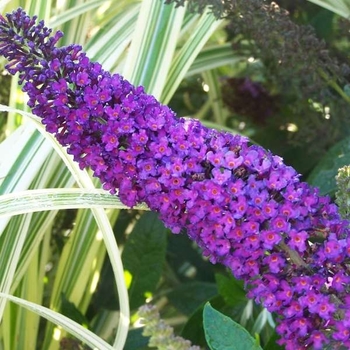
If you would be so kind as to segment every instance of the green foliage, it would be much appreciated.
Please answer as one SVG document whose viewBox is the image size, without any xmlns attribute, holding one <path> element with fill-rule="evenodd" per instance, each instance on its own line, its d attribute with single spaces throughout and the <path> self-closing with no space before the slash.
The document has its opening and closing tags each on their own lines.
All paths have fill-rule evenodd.
<svg viewBox="0 0 350 350">
<path fill-rule="evenodd" d="M 222 314 L 211 307 L 209 303 L 205 305 L 203 313 L 204 323 L 204 328 L 207 342 L 211 350 L 255 350 L 262 349 L 257 343 L 256 339 L 252 338 L 248 332 L 241 326 L 228 317 Z"/>
<path fill-rule="evenodd" d="M 337 187 L 335 178 L 338 172 L 338 169 L 350 163 L 350 138 L 348 137 L 334 145 L 320 161 L 315 167 L 308 177 L 308 182 L 313 185 L 319 187 L 322 194 L 334 195 Z"/>
<path fill-rule="evenodd" d="M 247 302 L 246 294 L 243 288 L 243 283 L 237 280 L 231 276 L 228 277 L 224 275 L 220 274 L 216 274 L 215 279 L 216 277 L 216 282 L 218 287 L 219 293 L 224 299 L 226 304 L 231 306 L 235 306 Z"/>
<path fill-rule="evenodd" d="M 350 15 L 350 5 L 348 1 L 346 0 L 339 0 L 335 1 L 331 0 L 307 0 L 311 2 L 312 2 L 329 10 L 335 13 L 348 19 Z"/>
<path fill-rule="evenodd" d="M 264 350 L 283 350 L 284 348 L 276 343 L 279 338 L 275 332 L 271 337 L 265 347 L 264 345 Z"/>
<path fill-rule="evenodd" d="M 173 289 L 167 296 L 169 300 L 176 309 L 182 313 L 189 316 L 195 312 L 198 308 L 208 300 L 217 295 L 217 287 L 214 283 L 200 282 L 190 282 L 188 283 L 184 283 Z"/>
<path fill-rule="evenodd" d="M 146 337 L 142 335 L 143 329 L 141 328 L 137 328 L 139 329 L 134 329 L 129 331 L 127 340 L 126 341 L 124 348 L 124 350 L 134 350 L 139 349 L 137 350 L 149 349 L 148 344 L 149 339 Z"/>
<path fill-rule="evenodd" d="M 141 216 L 128 238 L 123 250 L 122 259 L 124 267 L 124 272 L 128 287 L 131 309 L 134 309 L 144 304 L 146 299 L 152 296 L 161 277 L 165 260 L 166 244 L 166 229 L 163 224 L 158 218 L 157 214 L 149 212 Z"/>
<path fill-rule="evenodd" d="M 82 313 L 74 304 L 74 303 L 70 302 L 62 292 L 61 297 L 61 310 L 62 314 L 74 321 L 88 328 L 88 323 L 89 323 L 86 317 Z"/>
</svg>

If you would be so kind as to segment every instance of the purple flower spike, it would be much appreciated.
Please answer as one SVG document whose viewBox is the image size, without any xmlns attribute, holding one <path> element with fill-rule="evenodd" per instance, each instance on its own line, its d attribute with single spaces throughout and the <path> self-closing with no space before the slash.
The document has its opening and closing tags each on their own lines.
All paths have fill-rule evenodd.
<svg viewBox="0 0 350 350">
<path fill-rule="evenodd" d="M 101 65 L 90 61 L 77 45 L 55 47 L 62 33 L 51 34 L 51 30 L 19 9 L 0 19 L 0 52 L 9 62 L 6 67 L 11 74 L 19 73 L 20 81 L 29 97 L 28 104 L 46 127 L 78 162 L 81 168 L 91 168 L 106 190 L 118 194 L 123 203 L 131 207 L 143 202 L 159 214 L 166 226 L 176 234 L 185 228 L 190 238 L 198 244 L 213 263 L 220 263 L 229 268 L 236 277 L 244 280 L 250 297 L 277 314 L 277 331 L 281 337 L 280 343 L 288 349 L 320 349 L 325 345 L 350 347 L 350 294 L 349 279 L 350 253 L 349 222 L 341 219 L 336 208 L 327 197 L 320 197 L 317 190 L 300 181 L 296 171 L 283 163 L 282 159 L 258 146 L 251 146 L 246 138 L 206 128 L 199 121 L 179 118 L 166 106 L 162 105 L 152 96 L 145 93 L 143 88 L 134 86 L 117 74 L 112 75 L 102 69 Z"/>
</svg>

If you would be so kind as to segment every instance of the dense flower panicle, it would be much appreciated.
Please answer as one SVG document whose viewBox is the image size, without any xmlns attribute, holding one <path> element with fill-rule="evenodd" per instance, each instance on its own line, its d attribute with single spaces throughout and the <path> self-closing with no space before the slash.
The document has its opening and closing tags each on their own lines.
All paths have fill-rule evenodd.
<svg viewBox="0 0 350 350">
<path fill-rule="evenodd" d="M 28 104 L 45 125 L 48 132 L 55 134 L 57 139 L 83 168 L 90 167 L 110 193 L 117 193 L 122 201 L 130 207 L 142 202 L 158 213 L 165 224 L 176 234 L 185 228 L 190 238 L 198 244 L 212 263 L 220 263 L 228 267 L 236 277 L 245 280 L 249 296 L 269 310 L 277 313 L 279 323 L 277 330 L 286 349 L 320 349 L 326 344 L 350 346 L 350 308 L 349 271 L 350 253 L 349 222 L 341 219 L 335 205 L 326 197 L 319 196 L 318 190 L 301 182 L 295 170 L 284 164 L 281 158 L 258 146 L 249 144 L 245 137 L 206 128 L 199 121 L 179 118 L 166 106 L 162 105 L 152 96 L 145 93 L 143 88 L 134 86 L 117 74 L 112 75 L 102 69 L 101 64 L 90 62 L 79 46 L 56 47 L 57 40 L 63 35 L 59 32 L 50 37 L 51 31 L 19 10 L 0 18 L 0 53 L 10 61 L 7 68 L 11 74 L 19 73 L 23 89 L 29 96 Z"/>
</svg>

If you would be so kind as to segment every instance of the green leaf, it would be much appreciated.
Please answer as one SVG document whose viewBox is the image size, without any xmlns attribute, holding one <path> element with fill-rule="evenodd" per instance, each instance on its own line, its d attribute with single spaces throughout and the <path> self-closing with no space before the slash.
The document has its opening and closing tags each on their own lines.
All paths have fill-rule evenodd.
<svg viewBox="0 0 350 350">
<path fill-rule="evenodd" d="M 65 294 L 66 293 L 61 293 L 61 314 L 62 314 L 67 317 L 81 325 L 86 326 L 88 326 L 89 323 L 87 319 L 82 313 L 76 306 L 76 305 L 68 300 Z"/>
<path fill-rule="evenodd" d="M 181 336 L 185 339 L 189 340 L 194 344 L 196 344 L 202 348 L 207 348 L 206 343 L 205 336 L 203 328 L 203 307 L 201 307 L 198 309 L 191 315 L 181 331 Z"/>
<path fill-rule="evenodd" d="M 325 8 L 339 15 L 348 19 L 350 16 L 350 4 L 348 0 L 307 0 L 315 4 Z"/>
<path fill-rule="evenodd" d="M 343 88 L 344 93 L 349 97 L 350 97 L 350 84 L 346 84 Z"/>
<path fill-rule="evenodd" d="M 227 277 L 221 274 L 216 274 L 215 276 L 217 285 L 218 287 L 219 293 L 225 301 L 227 305 L 234 306 L 245 303 L 247 302 L 246 293 L 243 288 L 243 282 L 236 280 L 233 276 Z"/>
<path fill-rule="evenodd" d="M 210 13 L 205 13 L 200 17 L 198 22 L 194 28 L 193 28 L 190 36 L 183 47 L 178 51 L 174 58 L 168 74 L 167 81 L 161 96 L 162 103 L 168 103 L 182 80 L 185 76 L 198 55 L 215 30 L 219 27 L 222 22 L 221 20 L 216 20 L 214 16 Z"/>
<path fill-rule="evenodd" d="M 145 0 L 142 3 L 135 31 L 126 63 L 123 75 L 134 84 L 139 85 L 143 85 L 146 91 L 159 98 L 163 90 L 169 70 L 172 64 L 172 58 L 174 54 L 185 11 L 184 7 L 177 8 L 173 5 L 170 6 L 161 1 Z"/>
<path fill-rule="evenodd" d="M 264 350 L 283 350 L 284 348 L 276 343 L 279 338 L 280 338 L 275 331 L 270 338 L 268 342 L 264 347 Z"/>
<path fill-rule="evenodd" d="M 140 350 L 145 349 L 149 349 L 148 345 L 149 339 L 149 337 L 146 337 L 142 335 L 142 333 L 144 329 L 142 328 L 137 328 L 129 331 L 127 339 L 124 348 L 124 350 L 133 350 L 137 349 Z"/>
<path fill-rule="evenodd" d="M 307 182 L 314 186 L 320 187 L 320 193 L 323 195 L 327 194 L 333 196 L 337 188 L 335 178 L 337 174 L 339 168 L 350 164 L 350 137 L 347 137 L 333 146 L 315 167 L 308 177 Z"/>
<path fill-rule="evenodd" d="M 45 189 L 41 190 L 30 190 L 2 195 L 0 198 L 0 217 L 7 216 L 12 216 L 20 214 L 61 209 L 86 208 L 99 208 L 128 209 L 128 207 L 122 203 L 120 201 L 118 197 L 103 190 L 65 189 Z M 139 205 L 134 208 L 141 210 L 146 209 L 145 205 Z"/>
<path fill-rule="evenodd" d="M 238 63 L 242 61 L 247 58 L 241 56 L 237 56 L 233 51 L 231 43 L 226 43 L 224 44 L 216 45 L 212 45 L 204 48 L 198 55 L 193 62 L 185 76 L 188 77 L 198 74 L 202 73 L 204 71 L 209 70 L 227 65 L 233 65 Z"/>
<path fill-rule="evenodd" d="M 217 289 L 216 285 L 212 283 L 200 282 L 191 282 L 189 283 L 181 284 L 167 295 L 170 302 L 181 312 L 187 315 L 190 315 L 196 311 L 198 307 L 208 300 L 217 295 Z"/>
<path fill-rule="evenodd" d="M 94 1 L 90 1 L 79 4 L 76 5 L 51 18 L 48 24 L 48 26 L 52 28 L 61 26 L 62 24 L 74 19 L 83 14 L 91 10 L 93 10 L 97 7 L 101 5 L 106 1 L 104 0 L 92 0 Z"/>
<path fill-rule="evenodd" d="M 228 317 L 222 314 L 211 307 L 208 302 L 205 306 L 203 311 L 204 327 L 206 339 L 211 350 L 254 350 L 263 349 L 258 345 L 256 344 L 256 340 L 241 326 Z"/>
<path fill-rule="evenodd" d="M 155 290 L 161 276 L 165 259 L 167 230 L 158 218 L 157 214 L 151 212 L 147 212 L 139 219 L 128 239 L 123 250 L 122 259 L 124 267 L 126 280 L 129 292 L 130 302 L 131 309 L 135 309 L 144 303 L 146 298 L 150 297 Z"/>
<path fill-rule="evenodd" d="M 310 25 L 312 25 L 315 29 L 318 38 L 323 39 L 327 42 L 330 42 L 334 36 L 335 29 L 333 25 L 334 21 L 335 14 L 325 9 L 319 9 L 319 10 L 310 20 Z"/>
<path fill-rule="evenodd" d="M 209 89 L 208 94 L 213 116 L 213 118 L 217 124 L 221 125 L 225 125 L 226 123 L 225 121 L 228 113 L 224 106 L 221 94 L 221 87 L 219 82 L 220 80 L 220 75 L 218 70 L 208 70 L 202 74 L 204 81 L 207 85 Z"/>
<path fill-rule="evenodd" d="M 0 298 L 5 298 L 35 313 L 60 326 L 79 339 L 85 343 L 93 348 L 97 348 L 103 350 L 113 350 L 113 347 L 111 346 L 102 339 L 95 334 L 63 315 L 37 304 L 0 292 Z"/>
<path fill-rule="evenodd" d="M 113 15 L 107 22 L 108 16 L 103 16 L 103 20 L 99 25 L 100 28 L 96 34 L 89 40 L 84 48 L 88 54 L 91 60 L 95 60 L 102 64 L 105 69 L 111 71 L 119 71 L 118 66 L 121 62 L 127 48 L 130 44 L 135 27 L 139 10 L 139 4 L 135 4 L 131 3 L 123 12 L 112 13 Z"/>
<path fill-rule="evenodd" d="M 113 269 L 118 292 L 120 309 L 120 320 L 113 346 L 117 348 L 122 348 L 126 339 L 129 326 L 129 307 L 128 296 L 123 273 L 123 268 L 118 247 L 107 214 L 103 208 L 90 208 L 95 219 L 104 241 Z M 87 171 L 81 171 L 78 164 L 72 159 L 58 143 L 51 134 L 44 132 L 44 128 L 32 114 L 6 106 L 0 105 L 0 110 L 14 111 L 26 117 L 30 117 L 37 127 L 39 131 L 43 132 L 46 139 L 50 140 L 55 150 L 65 163 L 76 180 L 78 185 L 83 188 L 95 189 L 95 185 Z M 47 326 L 46 336 L 44 339 L 44 343 L 53 339 L 50 333 L 51 329 Z M 92 226 L 87 226 L 83 223 L 83 229 L 91 230 Z M 79 294 L 85 296 L 84 289 L 80 288 Z M 78 233 L 80 231 L 78 225 L 74 226 Z M 60 279 L 55 281 L 60 284 Z M 64 262 L 62 259 L 62 265 L 64 266 Z M 91 246 L 92 251 L 95 247 Z M 58 291 L 55 287 L 54 291 Z M 62 277 L 63 281 L 66 278 Z M 0 307 L 2 302 L 0 301 Z"/>
</svg>

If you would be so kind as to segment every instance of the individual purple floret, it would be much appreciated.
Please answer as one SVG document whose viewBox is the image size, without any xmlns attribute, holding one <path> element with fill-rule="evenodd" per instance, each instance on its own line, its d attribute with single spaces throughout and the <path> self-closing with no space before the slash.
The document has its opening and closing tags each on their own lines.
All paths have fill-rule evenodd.
<svg viewBox="0 0 350 350">
<path fill-rule="evenodd" d="M 179 118 L 166 106 L 162 105 L 152 96 L 145 93 L 143 87 L 135 87 L 118 74 L 113 75 L 103 70 L 100 64 L 91 62 L 76 44 L 60 48 L 55 46 L 62 33 L 51 34 L 42 22 L 37 23 L 19 9 L 0 19 L 0 54 L 8 59 L 7 69 L 12 74 L 19 73 L 20 81 L 29 97 L 28 104 L 46 127 L 78 162 L 81 168 L 91 168 L 106 190 L 118 194 L 123 203 L 131 207 L 143 202 L 159 214 L 166 226 L 176 233 L 185 228 L 189 237 L 197 243 L 212 263 L 220 263 L 228 267 L 236 278 L 243 279 L 250 297 L 277 315 L 277 331 L 281 337 L 280 343 L 288 349 L 320 349 L 328 343 L 334 350 L 341 345 L 350 348 L 350 278 L 349 273 L 350 253 L 349 222 L 341 219 L 336 206 L 326 197 L 319 196 L 318 190 L 300 181 L 296 171 L 283 163 L 281 158 L 258 146 L 249 144 L 247 138 L 206 128 L 199 121 Z"/>
</svg>

